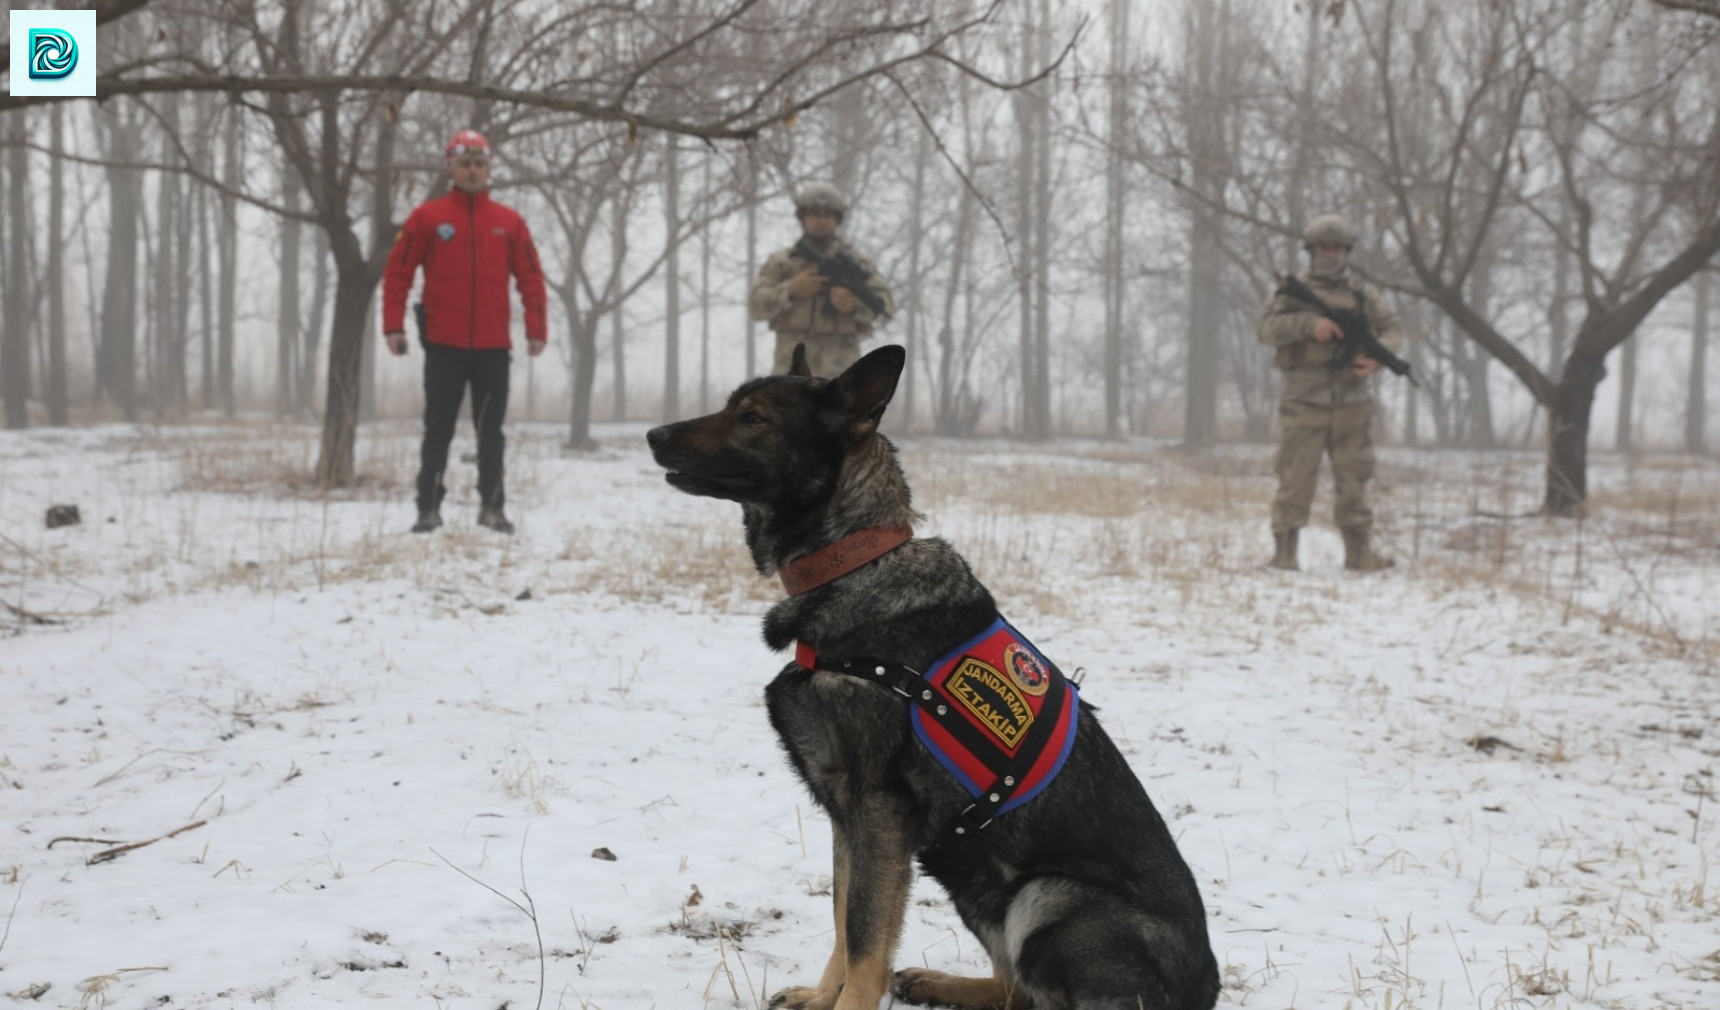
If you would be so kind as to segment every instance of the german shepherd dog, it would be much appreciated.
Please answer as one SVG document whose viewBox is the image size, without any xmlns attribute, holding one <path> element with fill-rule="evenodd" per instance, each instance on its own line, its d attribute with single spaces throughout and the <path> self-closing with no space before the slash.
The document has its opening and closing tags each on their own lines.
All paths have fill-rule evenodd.
<svg viewBox="0 0 1720 1010">
<path fill-rule="evenodd" d="M 1011 1010 L 1210 1010 L 1221 985 L 1196 881 L 1146 792 L 1086 704 L 1075 708 L 1076 731 L 1060 774 L 1036 796 L 977 830 L 949 833 L 975 799 L 915 736 L 901 694 L 851 675 L 826 671 L 791 663 L 766 688 L 769 717 L 794 769 L 831 820 L 834 844 L 835 950 L 815 985 L 782 989 L 769 1006 L 810 1010 L 875 1010 L 887 991 L 908 1003 Z M 894 447 L 877 429 L 906 361 L 902 347 L 874 350 L 835 379 L 814 378 L 798 348 L 789 374 L 751 380 L 737 388 L 719 413 L 652 429 L 647 440 L 670 485 L 686 493 L 736 501 L 742 509 L 746 542 L 760 574 L 777 574 L 863 530 L 908 527 L 916 517 Z M 995 600 L 958 553 L 942 538 L 911 538 L 878 557 L 772 606 L 764 621 L 764 641 L 777 650 L 798 642 L 822 656 L 886 657 L 920 672 L 997 621 Z M 990 953 L 992 978 L 965 978 L 917 967 L 890 974 L 916 861 L 946 889 L 959 915 Z"/>
</svg>

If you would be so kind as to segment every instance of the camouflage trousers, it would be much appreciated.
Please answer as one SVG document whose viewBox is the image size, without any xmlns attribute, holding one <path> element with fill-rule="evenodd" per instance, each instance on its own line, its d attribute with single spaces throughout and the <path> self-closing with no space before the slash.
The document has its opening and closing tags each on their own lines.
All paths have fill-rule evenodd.
<svg viewBox="0 0 1720 1010">
<path fill-rule="evenodd" d="M 1315 494 L 1322 457 L 1330 454 L 1335 488 L 1334 521 L 1341 530 L 1371 530 L 1374 515 L 1366 502 L 1365 489 L 1376 468 L 1371 428 L 1376 406 L 1371 401 L 1332 406 L 1322 406 L 1287 400 L 1280 405 L 1280 438 L 1275 466 L 1279 486 L 1272 508 L 1272 530 L 1277 533 L 1306 526 Z"/>
<path fill-rule="evenodd" d="M 772 374 L 785 374 L 789 371 L 794 346 L 805 342 L 807 361 L 813 375 L 827 378 L 836 377 L 861 357 L 859 348 L 861 337 L 857 334 L 823 334 L 777 333 Z"/>
</svg>

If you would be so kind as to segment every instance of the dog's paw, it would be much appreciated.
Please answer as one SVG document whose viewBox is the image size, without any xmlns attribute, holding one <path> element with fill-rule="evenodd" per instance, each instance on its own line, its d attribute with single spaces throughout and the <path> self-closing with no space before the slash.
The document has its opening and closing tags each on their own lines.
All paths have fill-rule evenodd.
<svg viewBox="0 0 1720 1010">
<path fill-rule="evenodd" d="M 1026 1006 L 1019 993 L 1010 993 L 996 978 L 968 978 L 926 968 L 908 968 L 896 972 L 892 978 L 890 991 L 898 999 L 908 1004 L 949 1006 L 970 1010 L 1020 1010 Z"/>
<path fill-rule="evenodd" d="M 790 987 L 777 992 L 766 1005 L 771 1010 L 830 1010 L 834 1007 L 837 993 L 826 994 L 815 988 L 809 987 Z"/>
<path fill-rule="evenodd" d="M 907 968 L 896 972 L 892 978 L 890 990 L 893 995 L 904 1002 L 915 1005 L 931 1005 L 937 1001 L 940 983 L 949 977 L 945 973 L 925 968 Z"/>
</svg>

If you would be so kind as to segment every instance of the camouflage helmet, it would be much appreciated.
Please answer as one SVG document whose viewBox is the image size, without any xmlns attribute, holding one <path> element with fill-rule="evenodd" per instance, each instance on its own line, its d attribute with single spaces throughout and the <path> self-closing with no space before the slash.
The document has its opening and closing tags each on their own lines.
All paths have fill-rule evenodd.
<svg viewBox="0 0 1720 1010">
<path fill-rule="evenodd" d="M 794 202 L 797 216 L 809 210 L 824 210 L 834 213 L 839 219 L 845 216 L 847 209 L 847 203 L 842 193 L 834 186 L 823 183 L 814 183 L 803 188 L 796 196 Z"/>
<path fill-rule="evenodd" d="M 1356 237 L 1354 229 L 1343 216 L 1336 214 L 1325 214 L 1317 217 L 1308 223 L 1304 233 L 1304 247 L 1310 249 L 1318 245 L 1335 245 L 1350 249 L 1355 245 Z"/>
</svg>

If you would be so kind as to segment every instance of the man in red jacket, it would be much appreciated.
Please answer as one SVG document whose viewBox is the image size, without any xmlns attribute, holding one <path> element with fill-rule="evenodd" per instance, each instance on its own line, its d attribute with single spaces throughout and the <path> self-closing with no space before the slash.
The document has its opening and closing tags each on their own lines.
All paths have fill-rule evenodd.
<svg viewBox="0 0 1720 1010">
<path fill-rule="evenodd" d="M 418 518 L 411 531 L 425 534 L 441 526 L 439 507 L 445 492 L 442 479 L 465 388 L 469 383 L 478 449 L 479 524 L 505 534 L 514 531 L 504 512 L 503 462 L 505 442 L 502 428 L 507 406 L 511 357 L 509 275 L 514 276 L 524 308 L 528 353 L 535 357 L 543 351 L 547 338 L 545 281 L 528 227 L 516 211 L 492 200 L 489 195 L 490 149 L 486 139 L 476 131 L 462 130 L 449 141 L 445 160 L 454 185 L 448 193 L 418 206 L 402 226 L 384 272 L 382 310 L 384 336 L 393 355 L 405 356 L 409 347 L 404 325 L 406 296 L 420 264 L 424 270 L 421 341 L 426 355 L 424 433 L 417 484 Z"/>
</svg>

